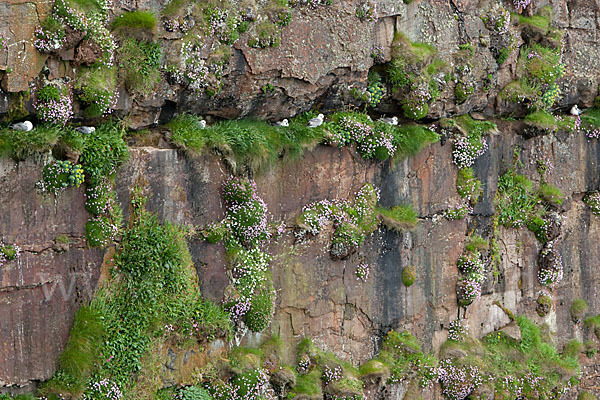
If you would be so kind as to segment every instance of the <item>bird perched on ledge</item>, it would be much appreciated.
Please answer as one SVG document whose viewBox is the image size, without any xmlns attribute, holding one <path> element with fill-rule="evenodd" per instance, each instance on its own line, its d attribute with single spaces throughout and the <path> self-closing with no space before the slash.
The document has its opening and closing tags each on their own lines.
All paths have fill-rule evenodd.
<svg viewBox="0 0 600 400">
<path fill-rule="evenodd" d="M 16 124 L 11 125 L 11 129 L 16 130 L 27 132 L 32 130 L 33 129 L 33 125 L 32 122 L 28 121 L 23 121 L 25 122 L 14 123 Z"/>
<path fill-rule="evenodd" d="M 394 116 L 395 117 L 388 117 L 380 118 L 379 120 L 386 123 L 394 126 L 398 125 L 398 117 Z"/>
<path fill-rule="evenodd" d="M 322 125 L 324 119 L 324 115 L 319 113 L 317 117 L 310 120 L 309 121 L 307 126 L 311 128 L 317 127 L 321 125 Z"/>
<path fill-rule="evenodd" d="M 575 104 L 570 110 L 570 114 L 576 116 L 578 116 L 582 114 L 583 112 L 582 110 L 578 108 L 577 104 Z"/>
<path fill-rule="evenodd" d="M 95 132 L 95 127 L 87 126 L 80 126 L 82 127 L 77 127 L 76 130 L 77 131 L 83 134 L 90 134 Z"/>
<path fill-rule="evenodd" d="M 288 119 L 284 119 L 281 121 L 275 122 L 275 124 L 276 126 L 289 127 L 289 123 Z"/>
</svg>

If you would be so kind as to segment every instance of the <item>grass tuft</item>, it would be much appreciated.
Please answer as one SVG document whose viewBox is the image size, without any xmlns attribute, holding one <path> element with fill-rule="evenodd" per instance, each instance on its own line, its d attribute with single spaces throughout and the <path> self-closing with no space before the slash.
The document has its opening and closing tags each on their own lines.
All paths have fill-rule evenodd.
<svg viewBox="0 0 600 400">
<path fill-rule="evenodd" d="M 389 209 L 378 207 L 377 211 L 384 225 L 389 229 L 398 232 L 403 232 L 414 229 L 417 225 L 417 214 L 414 210 L 411 205 L 403 205 L 399 206 L 395 206 Z"/>
</svg>

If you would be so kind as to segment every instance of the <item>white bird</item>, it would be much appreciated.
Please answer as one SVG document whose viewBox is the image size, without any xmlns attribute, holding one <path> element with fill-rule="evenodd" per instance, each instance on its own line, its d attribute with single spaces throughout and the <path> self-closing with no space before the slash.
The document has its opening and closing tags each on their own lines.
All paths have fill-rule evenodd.
<svg viewBox="0 0 600 400">
<path fill-rule="evenodd" d="M 95 132 L 95 127 L 87 126 L 80 126 L 82 127 L 77 127 L 76 130 L 77 131 L 83 134 L 90 134 Z"/>
<path fill-rule="evenodd" d="M 26 121 L 22 122 L 16 123 L 12 125 L 11 126 L 12 129 L 26 132 L 30 131 L 33 129 L 33 125 L 32 122 L 28 121 Z"/>
<path fill-rule="evenodd" d="M 570 113 L 571 115 L 578 116 L 582 114 L 584 112 L 578 108 L 577 104 L 576 104 L 571 108 Z"/>
<path fill-rule="evenodd" d="M 323 114 L 319 114 L 316 118 L 311 119 L 308 123 L 308 127 L 313 128 L 322 125 L 324 119 L 324 115 Z"/>
<path fill-rule="evenodd" d="M 199 128 L 201 129 L 205 129 L 206 127 L 206 121 L 202 119 L 198 123 Z"/>
<path fill-rule="evenodd" d="M 396 126 L 397 124 L 398 126 L 398 117 L 395 116 L 390 118 L 388 117 L 380 118 L 380 121 L 384 122 L 388 124 Z"/>
<path fill-rule="evenodd" d="M 281 121 L 275 122 L 275 124 L 276 126 L 289 127 L 289 123 L 288 119 L 284 119 Z"/>
</svg>

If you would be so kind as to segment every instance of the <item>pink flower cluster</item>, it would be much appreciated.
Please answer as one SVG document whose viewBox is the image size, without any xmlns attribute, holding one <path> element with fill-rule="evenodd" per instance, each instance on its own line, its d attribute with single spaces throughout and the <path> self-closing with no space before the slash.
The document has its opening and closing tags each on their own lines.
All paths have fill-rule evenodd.
<svg viewBox="0 0 600 400">
<path fill-rule="evenodd" d="M 317 9 L 317 7 L 321 6 L 330 5 L 332 4 L 332 0 L 289 0 L 289 5 L 292 7 L 301 6 L 299 5 L 307 6 L 313 10 Z"/>
<path fill-rule="evenodd" d="M 237 38 L 235 35 L 240 21 L 236 18 L 230 18 L 227 10 L 218 8 L 212 8 L 209 13 L 208 17 L 209 27 L 209 36 L 215 36 L 221 43 L 228 44 L 233 44 Z"/>
<path fill-rule="evenodd" d="M 470 203 L 468 199 L 464 199 L 459 203 L 449 208 L 443 212 L 444 217 L 450 220 L 455 220 L 464 219 L 465 217 L 473 212 L 473 208 Z"/>
<path fill-rule="evenodd" d="M 438 369 L 438 378 L 442 386 L 442 393 L 450 400 L 462 400 L 466 398 L 478 387 L 483 383 L 483 378 L 481 373 L 477 367 L 473 366 L 457 366 L 453 365 L 451 360 L 445 359 L 440 362 Z"/>
<path fill-rule="evenodd" d="M 548 242 L 541 251 L 539 259 L 541 264 L 538 273 L 538 280 L 541 285 L 551 287 L 555 286 L 563 279 L 563 271 L 562 256 L 553 249 L 553 242 Z"/>
<path fill-rule="evenodd" d="M 550 159 L 546 159 L 542 160 L 537 160 L 537 168 L 540 175 L 544 178 L 553 170 L 554 166 Z"/>
<path fill-rule="evenodd" d="M 231 321 L 235 323 L 241 320 L 246 314 L 249 310 L 251 306 L 251 299 L 249 298 L 243 297 L 236 300 L 227 310 L 230 314 Z"/>
<path fill-rule="evenodd" d="M 332 201 L 325 199 L 305 205 L 302 211 L 302 218 L 304 223 L 308 229 L 309 233 L 313 235 L 318 235 L 321 231 L 328 221 L 332 220 L 334 215 L 333 211 L 335 206 L 337 206 L 337 200 Z"/>
<path fill-rule="evenodd" d="M 363 158 L 370 159 L 376 156 L 378 152 L 384 150 L 386 157 L 392 157 L 396 151 L 396 147 L 393 142 L 393 136 L 390 130 L 379 129 L 371 130 L 369 135 L 364 136 L 362 140 L 358 143 L 357 150 L 362 154 Z"/>
<path fill-rule="evenodd" d="M 580 116 L 578 115 L 577 115 L 574 123 L 574 127 L 575 131 L 579 131 L 584 133 L 589 139 L 599 139 L 600 137 L 600 130 L 597 128 L 581 128 L 582 121 Z"/>
<path fill-rule="evenodd" d="M 7 46 L 7 40 L 1 32 L 0 34 L 0 51 L 5 50 Z"/>
<path fill-rule="evenodd" d="M 531 0 L 513 0 L 514 7 L 517 9 L 521 8 L 526 8 L 531 2 Z"/>
<path fill-rule="evenodd" d="M 84 394 L 83 399 L 88 400 L 98 399 L 100 398 L 110 400 L 118 400 L 122 399 L 123 395 L 119 387 L 116 382 L 110 380 L 105 378 L 99 381 L 96 381 L 90 384 L 88 391 Z"/>
<path fill-rule="evenodd" d="M 343 375 L 343 371 L 342 367 L 338 366 L 333 367 L 332 369 L 329 365 L 326 365 L 323 370 L 323 373 L 322 378 L 325 383 L 325 385 L 327 385 L 332 382 L 342 379 Z"/>
<path fill-rule="evenodd" d="M 49 53 L 60 49 L 65 44 L 66 38 L 64 32 L 60 31 L 50 31 L 44 30 L 39 26 L 34 33 L 36 38 L 33 43 L 35 48 L 42 53 Z"/>
<path fill-rule="evenodd" d="M 370 268 L 368 264 L 359 264 L 355 272 L 357 279 L 358 280 L 362 282 L 366 282 L 368 279 L 370 271 Z"/>
<path fill-rule="evenodd" d="M 243 181 L 235 177 L 230 177 L 223 182 L 222 187 L 222 191 L 226 206 L 226 223 L 230 231 L 243 245 L 248 246 L 259 245 L 271 237 L 267 229 L 267 208 L 265 203 L 258 195 L 256 189 L 256 184 L 253 180 L 247 181 Z"/>
<path fill-rule="evenodd" d="M 591 192 L 593 193 L 588 193 L 583 199 L 584 203 L 588 205 L 592 210 L 592 213 L 597 216 L 600 216 L 600 192 Z"/>
<path fill-rule="evenodd" d="M 361 143 L 365 138 L 373 135 L 373 128 L 369 124 L 361 122 L 349 117 L 343 117 L 340 121 L 341 132 L 335 132 L 333 140 L 337 142 L 339 146 L 342 146 L 353 142 Z"/>
<path fill-rule="evenodd" d="M 467 168 L 472 166 L 477 158 L 484 154 L 488 148 L 487 141 L 483 138 L 473 138 L 461 136 L 454 142 L 453 151 L 453 162 L 459 168 Z"/>
<path fill-rule="evenodd" d="M 449 327 L 448 336 L 448 340 L 451 340 L 459 342 L 463 342 L 468 334 L 468 327 L 465 322 L 461 319 L 457 319 L 450 322 Z"/>
<path fill-rule="evenodd" d="M 481 297 L 482 286 L 480 282 L 468 278 L 460 281 L 457 287 L 457 296 L 460 305 L 464 307 L 472 303 Z"/>
<path fill-rule="evenodd" d="M 164 27 L 167 32 L 172 32 L 181 31 L 179 32 L 185 33 L 189 31 L 193 26 L 193 24 L 187 20 L 183 20 L 171 19 L 169 18 L 164 21 Z"/>
<path fill-rule="evenodd" d="M 17 245 L 8 245 L 4 243 L 0 239 L 0 268 L 7 262 L 12 261 L 18 259 L 22 252 L 22 249 Z"/>
<path fill-rule="evenodd" d="M 42 121 L 57 125 L 65 126 L 68 121 L 73 117 L 73 97 L 71 87 L 64 85 L 59 86 L 60 96 L 58 100 L 52 99 L 43 100 L 36 97 L 33 107 L 37 114 L 38 118 Z M 33 88 L 35 91 L 35 86 Z"/>
<path fill-rule="evenodd" d="M 303 358 L 299 360 L 297 368 L 296 368 L 299 373 L 303 374 L 307 373 L 310 365 L 310 359 L 307 357 L 303 357 Z"/>
<path fill-rule="evenodd" d="M 475 251 L 476 252 L 469 252 L 460 256 L 457 262 L 458 269 L 470 279 L 475 281 L 482 282 L 485 280 L 485 265 L 486 265 L 479 252 Z"/>
</svg>

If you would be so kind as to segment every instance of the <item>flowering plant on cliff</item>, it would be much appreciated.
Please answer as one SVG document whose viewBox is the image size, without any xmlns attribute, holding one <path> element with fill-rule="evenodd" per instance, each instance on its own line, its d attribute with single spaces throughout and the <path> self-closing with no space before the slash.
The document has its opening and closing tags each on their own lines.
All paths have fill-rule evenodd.
<svg viewBox="0 0 600 400">
<path fill-rule="evenodd" d="M 65 125 L 73 116 L 73 97 L 71 87 L 61 82 L 57 81 L 45 85 L 38 89 L 34 85 L 34 102 L 33 107 L 36 111 L 38 117 L 41 121 L 57 125 Z"/>
<path fill-rule="evenodd" d="M 43 178 L 39 185 L 41 190 L 51 192 L 55 195 L 69 186 L 79 187 L 84 180 L 83 170 L 80 164 L 74 165 L 69 161 L 56 161 L 46 165 L 42 174 Z"/>
<path fill-rule="evenodd" d="M 357 268 L 355 274 L 358 280 L 362 282 L 366 282 L 368 279 L 370 271 L 369 265 L 364 263 L 360 264 Z"/>
<path fill-rule="evenodd" d="M 7 48 L 8 40 L 6 39 L 2 33 L 0 33 L 0 51 L 5 50 Z"/>
<path fill-rule="evenodd" d="M 101 399 L 114 400 L 118 400 L 122 399 L 123 395 L 121 390 L 118 384 L 110 379 L 105 378 L 103 379 L 90 382 L 88 388 L 84 394 L 83 397 L 84 400 L 92 400 Z"/>
<path fill-rule="evenodd" d="M 246 181 L 235 177 L 231 177 L 223 182 L 222 191 L 226 206 L 226 223 L 230 231 L 239 241 L 243 245 L 249 247 L 259 245 L 271 237 L 267 227 L 267 210 L 266 205 L 256 192 L 256 183 L 253 181 Z"/>
<path fill-rule="evenodd" d="M 485 138 L 478 136 L 461 136 L 454 142 L 453 149 L 453 162 L 459 168 L 467 168 L 472 166 L 477 158 L 484 154 L 488 147 Z"/>
<path fill-rule="evenodd" d="M 42 53 L 49 53 L 61 49 L 65 42 L 66 36 L 64 29 L 60 26 L 59 22 L 54 19 L 51 16 L 47 18 L 48 23 L 52 25 L 52 29 L 39 27 L 34 31 L 35 38 L 33 43 L 35 48 Z M 56 21 L 56 25 L 52 22 Z"/>
<path fill-rule="evenodd" d="M 460 256 L 457 262 L 457 266 L 460 272 L 464 274 L 469 279 L 474 281 L 481 282 L 485 280 L 485 264 L 479 251 L 475 251 L 473 252 L 468 252 Z"/>
<path fill-rule="evenodd" d="M 363 158 L 368 159 L 374 158 L 381 161 L 393 156 L 396 150 L 396 146 L 394 143 L 393 126 L 383 122 L 377 122 L 374 129 L 367 130 L 366 134 L 358 144 L 357 149 Z"/>
<path fill-rule="evenodd" d="M 473 208 L 470 203 L 468 199 L 464 199 L 456 205 L 450 207 L 443 212 L 444 217 L 450 220 L 457 220 L 464 219 L 465 217 L 473 212 Z"/>
<path fill-rule="evenodd" d="M 563 271 L 562 256 L 553 248 L 554 242 L 548 242 L 540 252 L 539 261 L 538 280 L 541 285 L 549 287 L 554 287 L 563 279 Z"/>
<path fill-rule="evenodd" d="M 468 334 L 468 327 L 465 321 L 461 319 L 457 319 L 450 322 L 449 326 L 448 335 L 448 340 L 451 340 L 459 342 L 464 342 L 464 341 Z"/>
<path fill-rule="evenodd" d="M 440 362 L 438 369 L 438 378 L 442 386 L 442 391 L 448 400 L 462 400 L 466 398 L 478 387 L 485 382 L 478 367 L 469 365 L 465 366 L 455 366 L 451 359 L 445 359 Z"/>
<path fill-rule="evenodd" d="M 18 245 L 13 245 L 7 244 L 0 240 L 0 268 L 7 262 L 12 261 L 18 259 L 22 251 Z"/>
<path fill-rule="evenodd" d="M 179 64 L 168 67 L 168 71 L 176 82 L 185 86 L 199 95 L 206 94 L 211 96 L 215 95 L 220 91 L 222 84 L 221 78 L 224 68 L 224 63 L 220 62 L 215 62 L 209 63 L 204 58 L 204 52 L 208 44 L 190 40 L 183 42 L 180 53 Z"/>
<path fill-rule="evenodd" d="M 460 306 L 465 307 L 469 305 L 481 297 L 481 293 L 482 289 L 481 282 L 467 278 L 462 280 L 458 282 L 457 287 L 457 294 L 458 302 Z"/>
<path fill-rule="evenodd" d="M 600 216 L 600 192 L 591 192 L 593 193 L 588 193 L 583 199 L 584 203 L 588 205 L 592 210 L 592 213 L 597 216 Z"/>
</svg>

